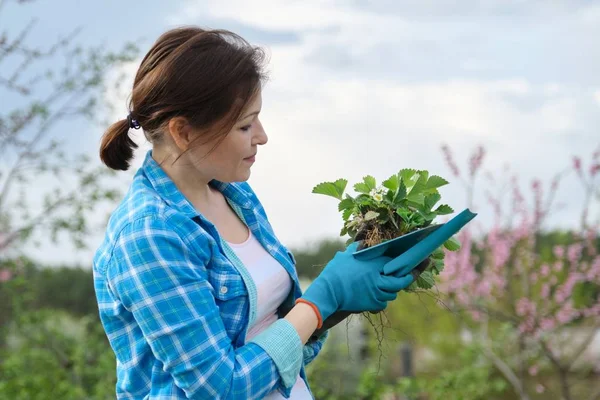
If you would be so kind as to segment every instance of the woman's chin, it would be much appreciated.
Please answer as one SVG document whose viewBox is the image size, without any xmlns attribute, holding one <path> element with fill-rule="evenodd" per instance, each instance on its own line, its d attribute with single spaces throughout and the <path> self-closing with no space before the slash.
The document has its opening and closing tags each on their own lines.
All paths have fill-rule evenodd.
<svg viewBox="0 0 600 400">
<path fill-rule="evenodd" d="M 227 183 L 236 182 L 244 182 L 246 181 L 250 178 L 251 172 L 249 168 L 247 170 L 243 171 L 239 171 L 229 176 L 225 179 L 221 180 L 223 182 L 229 182 Z"/>
</svg>

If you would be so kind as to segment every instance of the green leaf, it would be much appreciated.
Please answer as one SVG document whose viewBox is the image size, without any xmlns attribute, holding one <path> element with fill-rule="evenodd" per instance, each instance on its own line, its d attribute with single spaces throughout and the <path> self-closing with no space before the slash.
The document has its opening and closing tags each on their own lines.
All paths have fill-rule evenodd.
<svg viewBox="0 0 600 400">
<path fill-rule="evenodd" d="M 420 215 L 427 221 L 433 221 L 437 215 L 433 212 L 426 212 L 420 211 Z"/>
<path fill-rule="evenodd" d="M 398 224 L 394 215 L 394 211 L 390 210 L 389 211 L 389 219 L 397 230 L 401 229 L 400 228 L 398 225 Z"/>
<path fill-rule="evenodd" d="M 418 209 L 419 207 L 424 205 L 425 197 L 422 193 L 415 193 L 411 192 L 406 198 L 409 202 L 413 203 Z"/>
<path fill-rule="evenodd" d="M 424 271 L 418 277 L 416 282 L 419 287 L 424 289 L 428 289 L 432 288 L 435 284 L 435 280 L 431 272 L 429 271 Z"/>
<path fill-rule="evenodd" d="M 449 250 L 452 251 L 456 251 L 460 249 L 461 248 L 461 244 L 459 240 L 454 237 L 451 237 L 451 238 L 444 242 L 444 247 Z"/>
<path fill-rule="evenodd" d="M 371 210 L 366 213 L 364 217 L 365 221 L 368 221 L 377 218 L 380 214 L 377 212 Z"/>
<path fill-rule="evenodd" d="M 445 257 L 445 252 L 443 249 L 443 247 L 439 247 L 441 248 L 437 248 L 431 255 L 431 258 L 435 259 L 439 259 L 443 260 Z"/>
<path fill-rule="evenodd" d="M 439 206 L 435 211 L 438 215 L 443 215 L 452 214 L 454 211 L 451 207 L 445 204 L 443 204 Z"/>
<path fill-rule="evenodd" d="M 356 197 L 355 202 L 356 204 L 363 205 L 369 205 L 373 204 L 373 200 L 369 195 L 365 194 L 360 194 L 360 195 Z"/>
<path fill-rule="evenodd" d="M 378 217 L 378 223 L 381 225 L 383 225 L 387 223 L 390 219 L 390 214 L 385 211 L 383 212 L 377 212 L 379 213 Z"/>
<path fill-rule="evenodd" d="M 431 270 L 434 274 L 438 275 L 443 271 L 444 267 L 444 261 L 441 259 L 433 259 L 433 264 L 432 262 Z"/>
<path fill-rule="evenodd" d="M 340 232 L 340 236 L 342 236 L 342 237 L 346 235 L 347 233 L 348 235 L 348 230 L 346 226 L 347 225 L 344 225 L 341 230 Z"/>
<path fill-rule="evenodd" d="M 338 204 L 338 210 L 341 211 L 352 208 L 355 206 L 354 199 L 350 197 L 348 197 L 344 199 Z"/>
<path fill-rule="evenodd" d="M 353 212 L 353 209 L 348 208 L 350 209 L 344 209 L 342 216 L 343 220 L 346 221 L 349 219 Z"/>
<path fill-rule="evenodd" d="M 392 205 L 394 205 L 395 192 L 391 190 L 388 190 L 384 198 Z"/>
<path fill-rule="evenodd" d="M 393 193 L 395 193 L 398 189 L 400 185 L 400 180 L 397 174 L 395 174 L 386 180 L 382 182 L 382 186 L 386 187 L 387 188 Z"/>
<path fill-rule="evenodd" d="M 363 180 L 364 184 L 371 190 L 376 188 L 376 181 L 374 177 L 369 175 L 368 175 L 363 178 Z"/>
<path fill-rule="evenodd" d="M 425 221 L 425 218 L 420 214 L 414 214 L 412 219 L 412 223 L 416 226 L 418 227 L 424 225 Z"/>
<path fill-rule="evenodd" d="M 356 183 L 354 186 L 354 190 L 357 192 L 367 194 L 370 192 L 370 189 L 368 185 L 364 183 L 360 182 L 362 183 Z"/>
<path fill-rule="evenodd" d="M 432 175 L 428 180 L 425 187 L 427 190 L 432 189 L 436 189 L 449 183 L 448 181 L 436 175 Z"/>
<path fill-rule="evenodd" d="M 350 230 L 352 228 L 353 228 L 360 223 L 360 220 L 358 218 L 354 218 L 346 223 L 346 227 Z"/>
<path fill-rule="evenodd" d="M 441 195 L 438 193 L 435 193 L 425 196 L 424 202 L 425 210 L 430 211 L 437 202 L 441 199 Z"/>
<path fill-rule="evenodd" d="M 418 172 L 414 169 L 402 169 L 399 173 L 402 181 L 405 185 L 407 187 L 411 187 L 416 183 L 412 180 L 415 175 Z"/>
<path fill-rule="evenodd" d="M 426 171 L 418 171 L 418 178 L 417 180 L 412 187 L 409 192 L 409 198 L 410 196 L 411 195 L 415 195 L 424 194 L 426 191 L 426 187 L 428 176 L 428 172 Z"/>
<path fill-rule="evenodd" d="M 400 182 L 400 185 L 393 200 L 393 204 L 397 206 L 398 204 L 399 206 L 399 202 L 406 198 L 407 190 L 406 186 L 405 186 L 404 182 Z"/>
<path fill-rule="evenodd" d="M 312 193 L 319 194 L 327 195 L 342 200 L 342 196 L 347 184 L 347 179 L 339 179 L 334 182 L 324 182 L 317 185 L 313 188 Z"/>
<path fill-rule="evenodd" d="M 408 290 L 417 290 L 419 289 L 418 278 L 417 280 L 412 282 L 407 289 Z"/>
<path fill-rule="evenodd" d="M 396 212 L 404 221 L 408 223 L 411 212 L 407 209 L 403 208 L 400 208 L 396 209 Z"/>
</svg>

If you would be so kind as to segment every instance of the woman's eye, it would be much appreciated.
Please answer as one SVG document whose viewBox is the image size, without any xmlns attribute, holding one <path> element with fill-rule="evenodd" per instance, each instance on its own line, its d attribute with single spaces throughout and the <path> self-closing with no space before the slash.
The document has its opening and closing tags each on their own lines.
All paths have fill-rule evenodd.
<svg viewBox="0 0 600 400">
<path fill-rule="evenodd" d="M 243 131 L 248 131 L 251 127 L 251 125 L 247 125 L 240 128 Z"/>
</svg>

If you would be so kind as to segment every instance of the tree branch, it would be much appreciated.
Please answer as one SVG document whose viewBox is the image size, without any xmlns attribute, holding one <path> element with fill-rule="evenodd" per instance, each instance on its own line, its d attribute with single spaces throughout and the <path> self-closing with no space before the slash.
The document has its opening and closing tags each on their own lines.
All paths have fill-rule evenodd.
<svg viewBox="0 0 600 400">
<path fill-rule="evenodd" d="M 600 323 L 597 323 L 591 330 L 587 337 L 583 340 L 579 347 L 573 354 L 572 358 L 566 363 L 565 367 L 570 370 L 572 366 L 585 350 L 586 350 L 593 340 L 596 334 L 600 328 Z"/>
<path fill-rule="evenodd" d="M 16 229 L 5 237 L 4 237 L 2 242 L 0 242 L 0 251 L 5 249 L 9 247 L 13 242 L 17 240 L 22 233 L 27 231 L 35 227 L 41 226 L 45 217 L 49 214 L 57 210 L 60 206 L 68 203 L 73 197 L 73 193 L 66 196 L 60 197 L 52 203 L 46 207 L 38 214 L 32 218 L 30 218 L 30 222 Z"/>
<path fill-rule="evenodd" d="M 508 380 L 519 395 L 522 400 L 529 400 L 529 396 L 527 394 L 524 390 L 522 383 L 516 375 L 506 363 L 501 359 L 488 347 L 484 347 L 484 353 L 493 363 L 504 376 Z"/>
<path fill-rule="evenodd" d="M 499 321 L 508 322 L 516 325 L 520 322 L 517 318 L 509 314 L 493 308 L 488 306 L 473 305 L 472 307 L 476 310 L 492 317 Z"/>
<path fill-rule="evenodd" d="M 481 330 L 484 355 L 489 359 L 511 384 L 522 400 L 530 400 L 525 390 L 523 383 L 512 370 L 509 365 L 494 353 L 488 331 L 489 320 L 487 319 L 482 323 Z"/>
<path fill-rule="evenodd" d="M 571 400 L 572 398 L 567 374 L 568 370 L 563 366 L 548 346 L 544 340 L 539 340 L 545 353 L 557 370 L 559 377 L 562 395 L 564 400 Z"/>
<path fill-rule="evenodd" d="M 0 52 L 0 64 L 6 56 L 17 49 L 25 39 L 32 29 L 35 24 L 35 20 L 32 20 L 21 32 L 17 38 L 10 44 L 6 47 L 0 49 L 0 50 L 4 52 Z"/>
<path fill-rule="evenodd" d="M 31 152 L 34 145 L 38 143 L 54 122 L 63 116 L 63 112 L 70 107 L 69 100 L 64 105 L 43 123 L 39 130 L 34 136 L 31 141 L 28 142 L 25 149 L 18 154 L 17 160 L 6 176 L 5 181 L 0 191 L 0 212 L 4 202 L 8 194 L 10 186 L 17 170 L 19 169 L 21 163 Z M 70 100 L 79 96 L 79 92 L 73 92 Z"/>
</svg>

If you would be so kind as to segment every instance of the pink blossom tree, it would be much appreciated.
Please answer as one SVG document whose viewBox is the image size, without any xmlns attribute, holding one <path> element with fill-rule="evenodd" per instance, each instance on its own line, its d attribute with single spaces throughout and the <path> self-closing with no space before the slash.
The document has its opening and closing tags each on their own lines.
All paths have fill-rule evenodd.
<svg viewBox="0 0 600 400">
<path fill-rule="evenodd" d="M 493 212 L 493 222 L 489 228 L 484 228 L 479 220 L 460 232 L 462 247 L 459 252 L 448 252 L 440 292 L 449 297 L 445 304 L 458 315 L 484 350 L 485 355 L 510 384 L 521 399 L 530 399 L 533 393 L 543 393 L 544 398 L 583 399 L 600 399 L 600 386 L 589 389 L 590 377 L 600 374 L 600 360 L 598 356 L 584 356 L 595 338 L 600 338 L 600 262 L 598 222 L 591 222 L 592 207 L 600 198 L 600 147 L 593 154 L 587 168 L 580 157 L 573 158 L 573 166 L 559 173 L 546 188 L 540 180 L 532 180 L 529 196 L 521 190 L 516 176 L 506 176 L 502 183 L 489 172 L 485 174 L 490 187 L 497 186 L 498 193 L 482 192 Z M 549 239 L 547 229 L 558 209 L 554 202 L 560 182 L 574 176 L 582 182 L 584 189 L 581 216 L 576 228 L 568 233 L 568 239 L 554 243 Z M 480 146 L 470 156 L 467 173 L 461 173 L 449 147 L 442 147 L 447 163 L 455 178 L 463 183 L 466 191 L 468 206 L 481 214 L 486 213 L 475 204 L 477 179 L 483 174 L 484 149 Z M 582 397 L 575 381 L 588 378 L 586 397 Z"/>
</svg>

